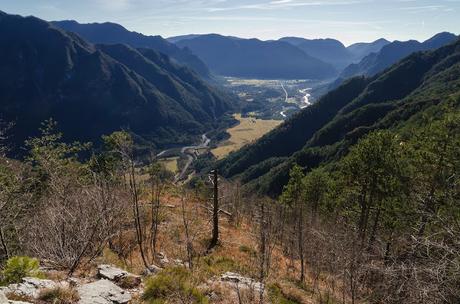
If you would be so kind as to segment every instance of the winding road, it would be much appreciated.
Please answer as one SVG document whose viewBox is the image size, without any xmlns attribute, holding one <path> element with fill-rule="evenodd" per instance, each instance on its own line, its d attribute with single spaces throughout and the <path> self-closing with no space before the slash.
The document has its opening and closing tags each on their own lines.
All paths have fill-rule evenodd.
<svg viewBox="0 0 460 304">
<path fill-rule="evenodd" d="M 187 159 L 185 164 L 180 173 L 176 174 L 174 180 L 174 184 L 181 180 L 185 177 L 188 169 L 193 162 L 197 156 L 197 150 L 207 148 L 211 141 L 205 133 L 201 137 L 201 143 L 197 145 L 187 146 L 180 148 L 180 155 L 184 155 Z M 167 156 L 170 157 L 173 151 L 177 155 L 177 148 L 173 149 L 170 149 L 162 151 L 156 155 L 157 159 L 160 159 Z"/>
<path fill-rule="evenodd" d="M 181 149 L 181 154 L 185 155 L 187 157 L 187 161 L 184 166 L 180 173 L 176 175 L 174 183 L 175 182 L 176 183 L 184 178 L 188 169 L 195 159 L 196 159 L 197 155 L 197 150 L 201 149 L 206 148 L 208 147 L 211 141 L 205 134 L 202 135 L 202 140 L 200 144 L 195 146 L 186 146 L 182 148 Z"/>
</svg>

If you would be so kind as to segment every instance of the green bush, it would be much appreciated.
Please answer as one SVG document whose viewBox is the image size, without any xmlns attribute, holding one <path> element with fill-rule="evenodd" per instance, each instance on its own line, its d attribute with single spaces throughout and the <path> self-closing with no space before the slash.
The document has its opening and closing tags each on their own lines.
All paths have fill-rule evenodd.
<svg viewBox="0 0 460 304">
<path fill-rule="evenodd" d="M 188 270 L 182 267 L 174 267 L 172 268 L 168 268 L 153 277 L 150 278 L 146 281 L 144 293 L 142 297 L 144 301 L 153 304 L 167 303 L 165 302 L 173 297 L 176 299 L 179 298 L 185 303 L 208 304 L 208 299 L 193 285 L 191 274 Z"/>
<path fill-rule="evenodd" d="M 39 270 L 39 260 L 37 259 L 24 256 L 16 256 L 7 260 L 5 267 L 1 273 L 1 279 L 0 281 L 2 285 L 6 285 L 15 283 L 19 283 L 25 277 L 41 277 L 43 276 Z"/>
</svg>

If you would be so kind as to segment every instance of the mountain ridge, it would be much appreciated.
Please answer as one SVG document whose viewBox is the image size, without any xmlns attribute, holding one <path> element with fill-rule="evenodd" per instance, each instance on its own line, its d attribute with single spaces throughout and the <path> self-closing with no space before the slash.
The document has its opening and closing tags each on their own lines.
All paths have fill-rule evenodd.
<svg viewBox="0 0 460 304">
<path fill-rule="evenodd" d="M 72 32 L 67 32 L 36 17 L 24 17 L 2 13 L 0 17 L 0 97 L 2 101 L 0 105 L 3 120 L 15 122 L 12 132 L 16 135 L 12 140 L 17 147 L 26 139 L 35 134 L 44 120 L 51 118 L 57 121 L 67 140 L 93 141 L 97 143 L 101 136 L 123 128 L 127 128 L 158 146 L 191 142 L 192 137 L 196 137 L 205 132 L 210 125 L 218 123 L 218 118 L 233 107 L 230 97 L 212 88 L 198 77 L 194 72 L 172 62 L 168 57 L 153 50 L 142 51 L 148 54 L 148 58 L 139 51 L 125 45 L 111 45 L 107 46 L 93 45 Z M 142 68 L 137 64 L 142 62 Z"/>
<path fill-rule="evenodd" d="M 180 49 L 174 44 L 169 42 L 160 36 L 149 36 L 129 30 L 119 24 L 111 22 L 99 23 L 91 23 L 83 24 L 73 20 L 66 20 L 62 21 L 52 21 L 51 23 L 67 31 L 75 32 L 90 42 L 97 44 L 117 44 L 122 43 L 127 44 L 135 48 L 151 48 L 165 54 L 174 59 L 179 63 L 187 66 L 193 69 L 200 75 L 206 78 L 210 77 L 210 73 L 208 68 L 200 59 L 187 49 Z"/>
<path fill-rule="evenodd" d="M 279 78 L 284 79 L 308 79 L 306 78 L 319 79 L 330 78 L 336 76 L 336 70 L 332 66 L 306 54 L 298 48 L 286 42 L 272 41 L 263 41 L 256 39 L 243 39 L 239 38 L 222 36 L 217 34 L 211 34 L 207 35 L 201 35 L 192 39 L 179 40 L 176 44 L 180 47 L 185 48 L 186 47 L 203 60 L 214 73 L 225 76 L 256 78 L 275 79 Z"/>
<path fill-rule="evenodd" d="M 437 34 L 430 38 L 422 42 L 414 40 L 402 41 L 395 41 L 386 45 L 377 53 L 373 53 L 363 58 L 359 63 L 353 64 L 344 69 L 340 76 L 343 79 L 359 75 L 372 76 L 384 70 L 410 54 L 415 52 L 432 50 L 453 42 L 459 37 L 454 34 L 445 32 Z"/>
</svg>

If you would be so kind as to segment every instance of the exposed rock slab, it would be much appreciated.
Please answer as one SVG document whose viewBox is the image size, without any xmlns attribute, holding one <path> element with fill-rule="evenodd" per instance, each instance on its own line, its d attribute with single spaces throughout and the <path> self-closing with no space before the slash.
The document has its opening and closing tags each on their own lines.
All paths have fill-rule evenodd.
<svg viewBox="0 0 460 304">
<path fill-rule="evenodd" d="M 79 294 L 80 298 L 79 304 L 121 304 L 128 303 L 132 297 L 130 293 L 124 290 L 112 282 L 105 279 L 103 279 L 98 281 L 82 285 L 77 289 Z"/>
<path fill-rule="evenodd" d="M 3 289 L 3 293 L 12 293 L 17 295 L 26 297 L 31 298 L 37 298 L 41 289 L 49 289 L 61 286 L 60 283 L 57 283 L 51 280 L 39 279 L 37 278 L 27 277 L 23 278 L 21 283 L 8 285 L 7 287 Z"/>
<path fill-rule="evenodd" d="M 0 304 L 33 304 L 29 302 L 17 301 L 8 300 L 8 298 L 6 296 L 6 292 L 7 288 L 1 288 L 0 291 Z"/>
<path fill-rule="evenodd" d="M 99 265 L 98 268 L 98 275 L 100 278 L 109 280 L 117 283 L 118 284 L 122 284 L 125 282 L 129 281 L 131 286 L 132 285 L 137 286 L 141 283 L 141 277 L 130 273 L 126 271 L 111 265 Z"/>
<path fill-rule="evenodd" d="M 128 272 L 110 265 L 99 265 L 98 268 L 98 273 L 99 277 L 113 281 L 117 281 L 122 278 L 129 275 L 129 273 Z"/>
<path fill-rule="evenodd" d="M 222 275 L 220 279 L 221 281 L 239 288 L 245 288 L 253 290 L 257 292 L 264 290 L 264 284 L 263 284 L 252 279 L 247 277 L 245 277 L 239 274 L 230 272 L 227 272 Z"/>
</svg>

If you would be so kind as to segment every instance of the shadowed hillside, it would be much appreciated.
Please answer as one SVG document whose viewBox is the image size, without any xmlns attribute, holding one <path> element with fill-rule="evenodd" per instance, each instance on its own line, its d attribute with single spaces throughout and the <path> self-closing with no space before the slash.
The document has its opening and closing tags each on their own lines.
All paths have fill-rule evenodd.
<svg viewBox="0 0 460 304">
<path fill-rule="evenodd" d="M 193 72 L 170 61 L 168 57 L 151 50 L 141 52 L 123 45 L 101 46 L 92 45 L 75 34 L 61 30 L 48 23 L 33 17 L 26 18 L 0 13 L 0 46 L 1 112 L 4 120 L 15 122 L 13 140 L 16 145 L 22 144 L 23 140 L 34 134 L 44 120 L 52 118 L 58 121 L 68 140 L 97 140 L 101 135 L 110 133 L 121 128 L 127 128 L 158 145 L 177 144 L 183 142 L 190 142 L 193 136 L 206 132 L 208 124 L 213 124 L 225 112 L 231 108 L 230 98 L 210 87 L 198 78 Z"/>
</svg>

